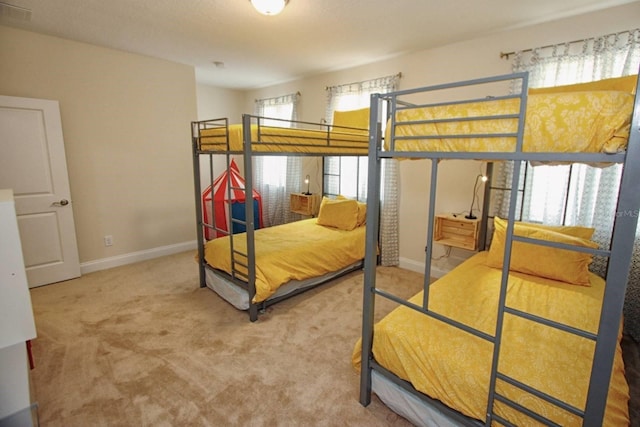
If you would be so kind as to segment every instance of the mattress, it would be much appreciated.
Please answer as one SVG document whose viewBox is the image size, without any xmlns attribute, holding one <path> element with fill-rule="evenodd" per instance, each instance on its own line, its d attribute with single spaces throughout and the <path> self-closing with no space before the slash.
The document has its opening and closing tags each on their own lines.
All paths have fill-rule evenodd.
<svg viewBox="0 0 640 427">
<path fill-rule="evenodd" d="M 440 408 L 437 404 L 433 404 L 422 399 L 414 395 L 376 371 L 372 371 L 372 390 L 387 407 L 408 420 L 414 425 L 418 427 L 459 427 L 461 423 L 458 417 L 454 417 L 448 412 Z M 473 424 L 473 420 L 466 418 L 464 420 L 465 425 Z M 484 426 L 484 423 L 476 421 L 478 427 Z"/>
<path fill-rule="evenodd" d="M 417 390 L 474 419 L 485 420 L 493 347 L 491 343 L 401 305 L 374 326 L 373 353 L 376 362 L 402 379 L 410 382 Z M 510 315 L 505 315 L 504 329 L 499 371 L 578 408 L 584 409 L 595 343 L 587 340 Z M 578 286 L 525 274 L 512 272 L 509 279 L 507 306 L 592 332 L 597 330 L 605 282 L 594 274 L 590 279 L 590 286 Z M 486 266 L 486 251 L 475 255 L 431 286 L 429 309 L 494 336 L 501 270 Z M 618 343 L 605 414 L 604 425 L 629 425 L 628 406 L 629 392 L 625 377 L 621 349 Z M 581 419 L 499 380 L 496 387 L 497 392 L 564 426 L 582 425 Z M 517 425 L 535 425 L 530 418 L 496 401 L 496 413 Z M 353 362 L 359 369 L 361 351 L 359 341 L 354 349 Z M 410 300 L 417 305 L 422 305 L 422 291 Z"/>
<path fill-rule="evenodd" d="M 251 124 L 251 130 L 252 152 L 276 152 L 318 154 L 350 154 L 366 156 L 368 152 L 368 131 L 345 128 L 337 128 L 330 130 L 320 130 L 262 126 Z M 222 152 L 229 151 L 243 152 L 243 124 L 232 124 L 227 127 L 223 126 L 200 130 L 199 135 L 200 149 L 204 151 Z"/>
<path fill-rule="evenodd" d="M 628 92 L 600 90 L 589 92 L 584 91 L 535 94 L 527 96 L 523 147 L 522 152 L 587 153 L 615 153 L 624 151 L 628 140 L 634 96 Z M 450 104 L 400 110 L 396 113 L 395 142 L 394 151 L 453 152 L 514 152 L 516 147 L 516 136 L 502 136 L 517 132 L 518 119 L 506 116 L 519 113 L 520 98 L 486 100 L 461 104 Z M 387 126 L 384 149 L 391 150 L 391 126 Z M 469 119 L 488 116 L 493 118 L 473 120 Z"/>
<path fill-rule="evenodd" d="M 262 302 L 274 294 L 282 285 L 294 280 L 303 280 L 320 276 L 343 269 L 363 259 L 365 250 L 365 227 L 361 226 L 349 231 L 318 225 L 316 217 L 277 226 L 255 230 L 256 281 L 255 279 L 256 294 L 253 303 Z M 231 274 L 230 240 L 228 236 L 209 241 L 205 244 L 204 259 L 211 267 Z M 246 232 L 233 235 L 234 250 L 246 254 Z M 239 270 L 246 275 L 246 270 L 239 266 Z"/>
<path fill-rule="evenodd" d="M 248 294 L 246 290 L 228 279 L 228 278 L 209 268 L 205 269 L 206 285 L 220 296 L 239 310 L 248 310 L 250 306 Z M 362 267 L 363 263 L 360 261 L 337 271 L 331 272 L 321 276 L 302 280 L 293 280 L 282 285 L 266 301 L 277 298 L 281 298 L 296 292 L 311 288 L 336 278 L 348 272 L 353 271 Z"/>
</svg>

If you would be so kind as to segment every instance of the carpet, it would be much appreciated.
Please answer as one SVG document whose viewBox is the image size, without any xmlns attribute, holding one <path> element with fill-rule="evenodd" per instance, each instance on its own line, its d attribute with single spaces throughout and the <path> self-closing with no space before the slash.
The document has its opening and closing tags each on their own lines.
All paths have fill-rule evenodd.
<svg viewBox="0 0 640 427">
<path fill-rule="evenodd" d="M 254 323 L 249 322 L 247 314 L 232 307 L 209 289 L 198 287 L 197 267 L 193 253 L 189 252 L 88 274 L 78 279 L 33 289 L 31 293 L 38 335 L 32 346 L 35 360 L 32 381 L 42 426 L 220 426 L 233 425 L 252 426 L 303 425 L 326 426 L 408 426 L 407 421 L 393 413 L 376 399 L 366 409 L 359 404 L 359 375 L 350 364 L 351 353 L 361 330 L 362 272 L 355 272 L 333 282 L 272 306 Z M 392 268 L 380 268 L 380 279 L 406 298 L 421 286 L 418 275 Z"/>
<path fill-rule="evenodd" d="M 192 251 L 89 274 L 80 278 L 30 290 L 38 334 L 32 345 L 36 368 L 31 371 L 33 394 L 39 406 L 39 417 L 42 427 L 105 426 L 345 426 L 409 426 L 408 422 L 391 411 L 375 397 L 366 409 L 359 404 L 359 375 L 349 363 L 353 347 L 361 332 L 362 272 L 353 273 L 268 308 L 255 323 L 249 322 L 246 312 L 238 311 L 207 288 L 198 288 L 197 266 Z M 391 267 L 379 267 L 377 274 L 379 286 L 403 297 L 413 295 L 422 285 L 422 275 Z M 625 362 L 635 368 L 630 373 L 638 396 L 640 364 L 637 344 L 628 338 L 629 351 L 625 351 Z M 378 298 L 376 316 L 380 317 L 395 307 L 392 303 Z"/>
</svg>

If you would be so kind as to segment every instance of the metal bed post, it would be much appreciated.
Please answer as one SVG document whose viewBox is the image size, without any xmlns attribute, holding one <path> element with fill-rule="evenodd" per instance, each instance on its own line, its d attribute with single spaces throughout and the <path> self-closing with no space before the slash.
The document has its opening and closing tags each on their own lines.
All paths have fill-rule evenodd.
<svg viewBox="0 0 640 427">
<path fill-rule="evenodd" d="M 381 161 L 377 154 L 381 147 L 382 134 L 380 114 L 381 108 L 381 94 L 372 94 L 370 98 L 370 130 L 369 135 L 367 211 L 364 274 L 363 307 L 361 364 L 360 403 L 365 407 L 371 402 L 371 367 L 373 336 L 373 329 L 375 309 L 375 298 L 378 232 L 377 227 L 379 223 L 380 212 L 380 195 L 379 182 L 381 174 Z"/>
<path fill-rule="evenodd" d="M 514 232 L 514 226 L 520 178 L 521 161 L 513 161 L 513 172 L 510 195 L 509 212 L 505 238 L 505 245 L 500 289 L 498 305 L 498 312 L 493 344 L 493 355 L 487 409 L 486 425 L 490 426 L 495 416 L 494 411 L 494 401 L 496 398 L 496 385 L 498 373 L 498 366 L 505 310 L 506 298 L 509 275 L 511 254 Z M 515 152 L 522 153 L 524 135 L 526 104 L 527 106 L 528 72 L 520 77 L 522 81 L 521 87 L 517 134 Z"/>
<path fill-rule="evenodd" d="M 202 218 L 202 209 L 201 188 L 200 177 L 199 146 L 199 126 L 198 122 L 191 122 L 192 136 L 192 147 L 193 163 L 194 183 L 196 215 L 196 233 L 198 249 L 199 279 L 199 283 L 201 288 L 206 286 L 204 259 L 204 240 Z"/>
<path fill-rule="evenodd" d="M 611 254 L 608 264 L 604 297 L 587 399 L 584 421 L 584 426 L 589 427 L 600 426 L 603 420 L 620 324 L 631 263 L 640 207 L 640 198 L 637 193 L 637 184 L 640 180 L 640 99 L 636 89 L 636 93 L 626 157 L 624 163 L 611 245 Z"/>
<path fill-rule="evenodd" d="M 479 244 L 478 250 L 481 251 L 485 250 L 487 245 L 487 225 L 488 221 L 491 197 L 491 191 L 493 180 L 493 162 L 488 162 L 486 166 L 485 175 L 488 179 L 488 185 L 485 185 L 483 193 L 483 202 L 482 206 L 480 227 L 478 240 Z"/>
<path fill-rule="evenodd" d="M 243 114 L 242 120 L 243 124 L 244 157 L 245 177 L 245 208 L 247 260 L 249 301 L 250 305 L 249 310 L 250 321 L 255 322 L 258 317 L 258 306 L 252 302 L 256 294 L 255 283 L 256 278 L 255 261 L 254 211 L 253 200 L 253 185 L 251 165 L 252 146 L 251 127 L 251 115 Z"/>
<path fill-rule="evenodd" d="M 424 276 L 424 282 L 423 287 L 424 291 L 423 296 L 423 308 L 428 311 L 429 293 L 429 287 L 430 283 L 433 245 L 433 235 L 437 187 L 438 165 L 438 159 L 431 159 L 431 171 L 430 194 L 428 216 L 426 250 Z"/>
</svg>

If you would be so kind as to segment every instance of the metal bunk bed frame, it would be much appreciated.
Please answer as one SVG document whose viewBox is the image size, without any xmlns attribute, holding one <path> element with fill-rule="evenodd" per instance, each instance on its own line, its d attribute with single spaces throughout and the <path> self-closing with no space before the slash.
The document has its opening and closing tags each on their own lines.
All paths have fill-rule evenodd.
<svg viewBox="0 0 640 427">
<path fill-rule="evenodd" d="M 364 407 L 370 403 L 372 388 L 372 370 L 426 402 L 444 411 L 461 425 L 483 425 L 477 420 L 471 419 L 415 390 L 411 384 L 400 379 L 375 362 L 372 353 L 375 297 L 386 298 L 465 331 L 493 343 L 493 358 L 485 423 L 488 427 L 493 421 L 509 426 L 513 424 L 494 413 L 494 402 L 499 401 L 546 425 L 555 425 L 552 421 L 498 394 L 495 387 L 498 379 L 509 383 L 583 418 L 583 426 L 600 426 L 603 420 L 612 368 L 622 313 L 640 206 L 640 199 L 637 195 L 637 184 L 640 180 L 640 98 L 635 96 L 629 140 L 625 153 L 611 154 L 565 153 L 535 153 L 522 151 L 525 114 L 527 101 L 528 73 L 516 73 L 506 75 L 394 92 L 385 95 L 375 94 L 371 96 L 368 198 L 371 213 L 367 222 L 367 232 L 364 281 L 360 402 Z M 514 170 L 509 202 L 509 220 L 506 232 L 505 249 L 495 337 L 488 335 L 428 310 L 428 305 L 433 239 L 438 161 L 445 158 L 465 159 L 514 160 Z M 610 250 L 591 249 L 515 236 L 513 226 L 516 212 L 518 183 L 522 161 L 546 161 L 624 163 Z M 411 94 L 514 80 L 521 82 L 520 100 L 517 133 L 505 135 L 517 138 L 515 152 L 408 152 L 395 150 L 395 141 L 403 138 L 394 135 L 396 111 L 415 106 L 403 102 L 399 97 Z M 609 257 L 605 290 L 597 334 L 575 329 L 562 324 L 505 306 L 512 241 L 518 241 L 584 252 Z M 380 168 L 382 158 L 422 158 L 431 160 L 431 177 L 424 279 L 424 298 L 422 306 L 414 305 L 376 287 L 376 241 L 373 236 L 379 220 Z M 501 373 L 497 370 L 501 341 L 502 326 L 505 313 L 520 317 L 595 341 L 595 348 L 585 409 L 576 408 Z M 382 151 L 382 128 L 379 115 L 383 101 L 388 103 L 391 132 L 388 151 Z M 448 138 L 456 135 L 439 135 Z M 483 215 L 486 222 L 486 211 Z"/>
<path fill-rule="evenodd" d="M 333 276 L 310 286 L 298 289 L 281 296 L 273 297 L 259 303 L 252 302 L 256 292 L 255 285 L 256 275 L 255 262 L 256 258 L 255 245 L 255 233 L 256 229 L 253 198 L 249 196 L 245 197 L 245 220 L 234 218 L 231 212 L 231 204 L 226 205 L 226 214 L 231 224 L 228 231 L 216 227 L 215 210 L 213 206 L 213 196 L 211 203 L 211 225 L 203 221 L 203 210 L 200 157 L 209 156 L 209 171 L 208 182 L 212 184 L 214 180 L 213 156 L 225 156 L 225 170 L 229 170 L 233 155 L 243 155 L 245 174 L 245 188 L 232 187 L 230 180 L 226 187 L 227 197 L 231 200 L 231 191 L 240 190 L 249 195 L 253 194 L 252 158 L 257 155 L 264 156 L 272 155 L 283 156 L 360 156 L 364 154 L 351 154 L 330 152 L 330 133 L 333 125 L 278 119 L 247 114 L 243 114 L 242 119 L 243 147 L 241 151 L 231 149 L 231 143 L 228 130 L 229 123 L 227 118 L 191 122 L 195 198 L 199 273 L 200 287 L 206 287 L 206 269 L 214 270 L 207 263 L 204 257 L 205 230 L 211 230 L 230 238 L 231 261 L 232 269 L 231 274 L 215 272 L 248 292 L 249 306 L 248 312 L 250 321 L 255 322 L 258 318 L 258 313 L 263 312 L 269 306 L 320 285 L 339 276 L 362 268 L 362 263 L 347 269 L 342 270 L 338 276 Z M 263 125 L 264 120 L 290 123 L 295 126 L 320 127 L 327 140 L 327 152 L 315 151 L 311 153 L 304 153 L 291 150 L 273 152 L 253 151 L 253 145 L 262 143 L 262 128 L 273 130 L 269 134 L 272 138 L 274 126 Z M 213 128 L 225 128 L 223 150 L 217 151 L 202 150 L 200 140 L 200 131 Z M 244 226 L 247 241 L 245 254 L 234 248 L 233 224 Z M 251 124 L 257 124 L 257 140 L 252 140 Z M 301 136 L 298 146 L 310 145 L 310 141 Z M 347 132 L 356 128 L 337 126 Z M 348 148 L 350 139 L 340 147 Z M 269 141 L 268 145 L 279 145 Z M 290 143 L 286 146 L 295 146 Z"/>
</svg>

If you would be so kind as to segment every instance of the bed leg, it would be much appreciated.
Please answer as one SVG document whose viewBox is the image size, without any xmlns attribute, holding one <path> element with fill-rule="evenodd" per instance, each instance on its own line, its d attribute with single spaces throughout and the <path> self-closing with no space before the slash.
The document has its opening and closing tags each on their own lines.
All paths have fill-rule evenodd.
<svg viewBox="0 0 640 427">
<path fill-rule="evenodd" d="M 249 308 L 249 313 L 250 321 L 253 322 L 257 321 L 258 317 L 258 307 L 257 305 L 252 303 Z"/>
</svg>

